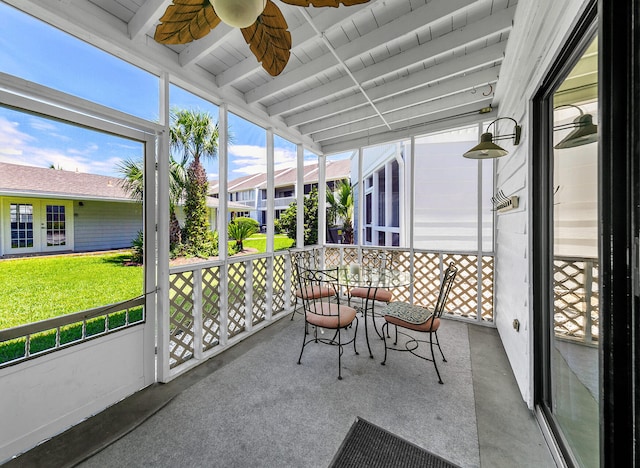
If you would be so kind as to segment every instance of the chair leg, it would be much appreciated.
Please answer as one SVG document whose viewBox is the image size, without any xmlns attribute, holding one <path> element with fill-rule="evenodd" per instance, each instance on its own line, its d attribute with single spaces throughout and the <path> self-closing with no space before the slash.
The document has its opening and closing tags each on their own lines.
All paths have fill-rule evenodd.
<svg viewBox="0 0 640 468">
<path fill-rule="evenodd" d="M 362 309 L 363 316 L 364 318 L 365 334 L 367 346 L 369 353 L 369 357 L 373 360 L 373 356 L 370 345 L 368 333 L 367 311 L 367 309 L 368 303 L 363 300 L 364 306 Z"/>
<path fill-rule="evenodd" d="M 292 314 L 291 315 L 291 319 L 289 320 L 293 321 L 294 317 L 295 314 L 297 310 L 298 298 L 299 297 L 295 296 L 295 302 Z"/>
<path fill-rule="evenodd" d="M 437 364 L 435 359 L 433 347 L 433 340 L 432 333 L 430 333 L 430 345 L 432 360 L 439 380 L 439 384 L 443 384 L 443 382 L 440 375 Z"/>
<path fill-rule="evenodd" d="M 443 361 L 443 362 L 447 362 L 440 345 L 437 333 L 437 329 L 434 333 L 436 341 L 437 346 L 440 351 Z"/>
<path fill-rule="evenodd" d="M 305 345 L 307 332 L 306 328 L 307 326 L 306 317 L 305 320 L 305 332 L 303 336 L 303 341 L 300 356 L 299 354 L 299 359 L 297 363 L 298 364 L 300 365 L 301 364 L 301 360 Z"/>
<path fill-rule="evenodd" d="M 358 327 L 358 323 L 357 318 L 355 319 L 356 323 L 355 328 L 353 341 L 354 347 L 354 352 L 356 355 L 360 355 L 359 354 L 356 347 L 356 340 Z M 350 326 L 352 326 L 353 322 L 351 322 Z"/>
<path fill-rule="evenodd" d="M 377 326 L 375 320 L 375 299 L 372 300 L 371 311 L 371 315 L 375 331 L 381 340 L 382 338 L 381 332 L 378 331 Z"/>
<path fill-rule="evenodd" d="M 381 361 L 381 365 L 385 365 L 387 356 L 387 350 L 386 339 L 388 335 L 388 322 L 386 322 L 382 325 L 382 329 L 381 329 L 383 337 L 385 350 L 384 358 L 382 362 Z M 387 332 L 385 335 L 385 327 Z M 397 331 L 397 326 L 396 329 Z"/>
<path fill-rule="evenodd" d="M 338 380 L 342 380 L 341 371 L 341 357 L 342 353 L 341 336 L 340 328 L 337 329 L 338 344 L 337 349 L 338 347 L 338 353 L 339 371 Z"/>
</svg>

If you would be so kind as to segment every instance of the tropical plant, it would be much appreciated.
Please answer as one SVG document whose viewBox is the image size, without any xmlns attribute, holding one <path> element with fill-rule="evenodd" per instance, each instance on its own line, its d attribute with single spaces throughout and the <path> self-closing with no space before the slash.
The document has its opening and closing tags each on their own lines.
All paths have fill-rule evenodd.
<svg viewBox="0 0 640 468">
<path fill-rule="evenodd" d="M 354 193 L 353 188 L 348 180 L 339 180 L 334 187 L 334 192 L 327 186 L 326 199 L 331 208 L 329 211 L 335 215 L 334 222 L 336 218 L 340 218 L 343 223 L 343 243 L 348 244 L 353 244 L 353 226 L 352 222 L 354 210 Z"/>
<path fill-rule="evenodd" d="M 318 198 L 317 189 L 313 188 L 309 194 L 304 197 L 304 245 L 313 245 L 318 243 Z M 297 239 L 297 203 L 293 201 L 281 215 L 277 224 L 279 229 L 287 235 L 291 239 Z"/>
<path fill-rule="evenodd" d="M 236 223 L 236 224 L 245 223 L 249 224 L 254 227 L 255 227 L 257 233 L 260 229 L 260 223 L 256 220 L 252 218 L 246 217 L 237 217 L 232 221 Z"/>
<path fill-rule="evenodd" d="M 181 244 L 181 228 L 177 218 L 175 210 L 183 195 L 186 183 L 186 160 L 184 159 L 177 161 L 170 154 L 169 184 L 170 233 L 169 237 L 171 249 Z M 130 158 L 122 161 L 118 164 L 118 170 L 123 177 L 121 184 L 124 190 L 128 192 L 129 196 L 135 200 L 142 202 L 144 190 L 144 163 L 142 159 L 136 160 Z"/>
<path fill-rule="evenodd" d="M 228 234 L 229 238 L 235 240 L 235 252 L 241 252 L 244 248 L 243 244 L 244 240 L 250 237 L 258 231 L 258 227 L 252 223 L 244 221 L 239 221 L 235 220 L 228 224 Z M 243 218 L 246 220 L 247 218 Z"/>
<path fill-rule="evenodd" d="M 182 161 L 190 161 L 187 170 L 185 190 L 185 225 L 183 231 L 185 250 L 190 254 L 207 257 L 216 253 L 209 250 L 211 243 L 210 229 L 207 206 L 208 182 L 205 170 L 201 163 L 201 158 L 216 157 L 217 153 L 219 131 L 212 115 L 203 111 L 188 109 L 172 109 L 171 114 L 170 139 L 172 149 L 182 154 Z"/>
<path fill-rule="evenodd" d="M 132 251 L 131 262 L 141 264 L 143 264 L 144 260 L 144 239 L 142 231 L 138 231 L 137 235 L 132 241 Z"/>
</svg>

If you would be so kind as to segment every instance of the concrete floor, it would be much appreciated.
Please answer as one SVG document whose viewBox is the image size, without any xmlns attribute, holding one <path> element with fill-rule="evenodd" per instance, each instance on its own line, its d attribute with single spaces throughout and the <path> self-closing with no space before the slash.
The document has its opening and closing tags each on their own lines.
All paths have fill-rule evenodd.
<svg viewBox="0 0 640 468">
<path fill-rule="evenodd" d="M 337 381 L 336 349 L 314 344 L 306 349 L 301 367 L 296 365 L 302 337 L 302 319 L 297 315 L 294 321 L 283 319 L 169 383 L 153 385 L 9 462 L 6 466 L 38 467 L 95 466 L 327 466 L 356 416 L 363 417 L 461 466 L 504 467 L 555 467 L 537 422 L 522 400 L 496 329 L 446 320 L 439 334 L 448 362 L 439 363 L 444 385 L 438 385 L 432 365 L 405 353 L 391 353 L 385 367 L 379 365 L 384 351 L 380 340 L 372 340 L 373 360 L 367 356 L 362 320 L 358 332 L 359 356 L 349 347 L 343 353 L 343 381 Z"/>
</svg>

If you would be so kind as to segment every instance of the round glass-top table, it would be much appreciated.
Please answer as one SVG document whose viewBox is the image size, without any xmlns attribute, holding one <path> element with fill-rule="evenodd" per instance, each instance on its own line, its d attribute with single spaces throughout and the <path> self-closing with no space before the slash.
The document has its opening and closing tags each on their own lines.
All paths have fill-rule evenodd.
<svg viewBox="0 0 640 468">
<path fill-rule="evenodd" d="M 339 281 L 340 285 L 349 289 L 355 287 L 368 289 L 367 293 L 363 301 L 364 303 L 363 310 L 365 326 L 365 333 L 368 350 L 371 358 L 373 358 L 369 341 L 367 321 L 367 315 L 370 310 L 374 328 L 379 337 L 383 337 L 376 327 L 374 310 L 375 308 L 375 298 L 379 289 L 391 289 L 399 287 L 409 286 L 412 282 L 412 276 L 407 272 L 385 268 L 370 268 L 352 264 L 338 267 Z M 351 298 L 349 295 L 349 303 Z"/>
<path fill-rule="evenodd" d="M 340 284 L 347 287 L 391 288 L 406 286 L 412 284 L 412 278 L 408 272 L 384 268 L 374 268 L 360 267 L 356 265 L 350 265 L 346 266 L 340 266 L 338 270 Z"/>
</svg>

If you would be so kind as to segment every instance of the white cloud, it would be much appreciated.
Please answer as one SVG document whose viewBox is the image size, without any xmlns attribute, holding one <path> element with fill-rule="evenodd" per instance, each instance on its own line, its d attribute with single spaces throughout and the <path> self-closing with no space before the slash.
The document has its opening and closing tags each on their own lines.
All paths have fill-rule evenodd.
<svg viewBox="0 0 640 468">
<path fill-rule="evenodd" d="M 18 123 L 12 122 L 1 116 L 0 117 L 0 157 L 6 162 L 12 162 L 6 159 L 12 159 L 20 156 L 24 153 L 24 148 L 28 146 L 29 141 L 33 140 L 33 138 L 27 134 L 20 131 Z"/>
<path fill-rule="evenodd" d="M 122 158 L 101 153 L 104 149 L 94 142 L 76 141 L 66 135 L 58 133 L 59 129 L 56 125 L 43 119 L 29 119 L 30 130 L 43 132 L 48 137 L 55 138 L 59 141 L 77 143 L 79 147 L 68 146 L 54 147 L 45 147 L 37 146 L 37 138 L 21 131 L 19 123 L 11 121 L 5 117 L 0 116 L 0 161 L 8 163 L 46 167 L 53 166 L 64 170 L 106 175 L 113 175 L 117 173 L 116 167 Z"/>
<path fill-rule="evenodd" d="M 230 161 L 238 168 L 231 172 L 238 177 L 253 174 L 266 172 L 266 147 L 251 145 L 230 145 L 229 149 Z M 278 170 L 296 166 L 297 158 L 297 152 L 282 148 L 274 148 L 274 161 L 275 169 Z"/>
</svg>

